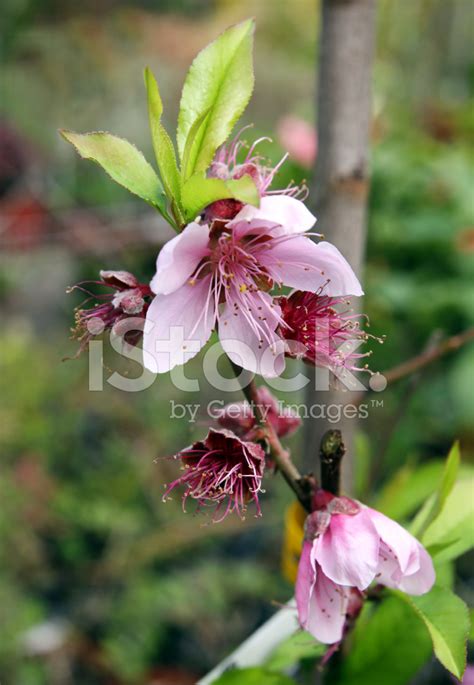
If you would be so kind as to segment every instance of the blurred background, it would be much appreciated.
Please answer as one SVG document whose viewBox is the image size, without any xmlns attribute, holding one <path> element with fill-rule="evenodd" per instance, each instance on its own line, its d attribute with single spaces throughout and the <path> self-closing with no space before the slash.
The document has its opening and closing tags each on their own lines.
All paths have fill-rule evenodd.
<svg viewBox="0 0 474 685">
<path fill-rule="evenodd" d="M 315 99 L 319 8 L 314 0 L 102 0 L 4 0 L 1 10 L 0 217 L 1 396 L 0 423 L 0 679 L 3 685 L 188 685 L 212 667 L 292 595 L 292 585 L 281 569 L 284 515 L 292 496 L 276 478 L 266 489 L 263 519 L 229 519 L 217 526 L 181 511 L 180 501 L 161 503 L 163 485 L 176 475 L 176 465 L 164 458 L 205 433 L 208 421 L 200 415 L 195 423 L 170 419 L 170 401 L 207 403 L 208 399 L 234 399 L 203 384 L 199 358 L 188 365 L 187 376 L 201 379 L 201 393 L 183 395 L 164 375 L 142 393 L 123 393 L 105 382 L 103 392 L 88 392 L 88 356 L 62 363 L 78 346 L 67 338 L 80 298 L 65 288 L 104 269 L 123 268 L 149 280 L 159 246 L 172 235 L 151 209 L 110 181 L 98 168 L 81 160 L 57 134 L 60 127 L 81 131 L 108 130 L 131 140 L 152 160 L 142 73 L 147 64 L 155 71 L 165 103 L 165 124 L 173 131 L 183 79 L 194 54 L 227 26 L 251 15 L 256 16 L 256 91 L 242 123 L 255 123 L 248 139 L 269 133 L 275 142 L 262 145 L 262 152 L 276 163 L 286 149 L 291 153 L 275 187 L 310 179 L 317 154 Z M 373 76 L 372 177 L 365 287 L 373 334 L 388 336 L 384 346 L 375 345 L 370 368 L 383 371 L 474 325 L 473 91 L 474 63 L 472 52 L 473 4 L 470 0 L 379 0 L 376 57 Z M 471 344 L 377 395 L 384 405 L 371 409 L 357 436 L 354 492 L 400 520 L 410 517 L 435 486 L 452 440 L 460 438 L 466 464 L 474 454 L 474 350 Z M 472 559 L 465 555 L 456 562 L 456 590 L 468 601 L 473 599 Z M 109 351 L 104 378 L 115 368 L 139 376 L 139 367 Z M 297 462 L 303 449 L 298 435 L 289 441 Z M 426 682 L 450 682 L 435 669 Z"/>
</svg>

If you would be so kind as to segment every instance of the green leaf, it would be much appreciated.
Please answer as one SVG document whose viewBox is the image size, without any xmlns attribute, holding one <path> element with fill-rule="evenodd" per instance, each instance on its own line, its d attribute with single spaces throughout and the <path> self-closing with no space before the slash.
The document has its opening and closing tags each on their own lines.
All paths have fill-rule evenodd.
<svg viewBox="0 0 474 685">
<path fill-rule="evenodd" d="M 457 678 L 461 680 L 466 664 L 466 645 L 470 628 L 468 608 L 461 599 L 447 588 L 436 586 L 429 593 L 419 596 L 411 596 L 401 593 L 397 593 L 406 603 L 410 605 L 423 620 L 431 636 L 435 653 L 440 662 Z"/>
<path fill-rule="evenodd" d="M 474 547 L 474 476 L 470 475 L 456 483 L 451 493 L 448 497 L 441 513 L 426 530 L 421 539 L 430 553 L 435 550 L 437 561 L 446 561 L 456 558 L 465 552 Z"/>
<path fill-rule="evenodd" d="M 206 108 L 195 120 L 189 130 L 182 156 L 181 174 L 183 182 L 191 176 L 192 172 L 190 169 L 190 159 L 195 159 L 195 149 L 202 137 L 203 128 L 207 123 L 207 118 L 212 108 Z"/>
<path fill-rule="evenodd" d="M 295 685 L 295 681 L 286 675 L 272 672 L 265 669 L 256 667 L 257 668 L 232 669 L 226 672 L 221 676 L 217 680 L 213 681 L 213 685 Z"/>
<path fill-rule="evenodd" d="M 194 123 L 208 109 L 209 113 L 196 138 L 188 164 L 190 174 L 196 171 L 205 171 L 211 162 L 217 148 L 225 142 L 237 120 L 246 108 L 252 92 L 254 82 L 252 56 L 254 20 L 247 20 L 230 28 L 199 53 L 192 64 L 185 81 L 182 93 L 178 123 L 177 139 L 180 156 L 183 159 L 187 138 Z"/>
<path fill-rule="evenodd" d="M 161 121 L 163 107 L 156 80 L 150 69 L 147 67 L 144 74 L 147 91 L 148 101 L 148 111 L 154 151 L 160 172 L 165 191 L 178 218 L 181 224 L 183 218 L 180 211 L 181 177 L 177 165 L 174 147 L 172 142 Z"/>
<path fill-rule="evenodd" d="M 382 489 L 373 503 L 374 508 L 388 516 L 397 520 L 402 520 L 412 515 L 433 492 L 436 488 L 444 468 L 444 462 L 440 460 L 433 460 L 417 467 L 409 464 L 402 466 Z"/>
<path fill-rule="evenodd" d="M 410 527 L 412 534 L 420 538 L 423 533 L 428 527 L 439 515 L 442 511 L 448 497 L 454 487 L 459 470 L 460 462 L 460 456 L 459 443 L 455 441 L 448 455 L 440 482 L 436 491 L 433 496 L 429 498 L 418 514 Z"/>
<path fill-rule="evenodd" d="M 339 685 L 392 685 L 406 685 L 429 659 L 431 652 L 431 642 L 427 631 L 421 619 L 397 596 L 391 595 L 375 606 L 371 603 L 367 602 L 357 622 L 353 633 L 348 639 L 348 649 L 335 682 Z"/>
<path fill-rule="evenodd" d="M 315 659 L 323 656 L 328 646 L 317 642 L 313 636 L 304 631 L 298 631 L 293 635 L 278 646 L 272 653 L 265 663 L 265 667 L 270 670 L 284 670 L 298 663 L 304 659 Z"/>
<path fill-rule="evenodd" d="M 109 174 L 112 179 L 159 210 L 166 217 L 166 200 L 161 182 L 153 169 L 138 149 L 127 141 L 106 132 L 96 132 L 80 134 L 64 130 L 60 130 L 61 135 L 71 143 L 82 157 L 96 162 Z"/>
<path fill-rule="evenodd" d="M 187 180 L 183 186 L 182 191 L 182 202 L 187 220 L 193 220 L 206 207 L 210 204 L 218 200 L 231 198 L 238 200 L 245 204 L 249 204 L 258 206 L 259 202 L 259 193 L 253 180 L 249 175 L 245 175 L 238 179 L 225 180 L 214 178 L 207 178 L 201 173 L 196 173 Z"/>
</svg>

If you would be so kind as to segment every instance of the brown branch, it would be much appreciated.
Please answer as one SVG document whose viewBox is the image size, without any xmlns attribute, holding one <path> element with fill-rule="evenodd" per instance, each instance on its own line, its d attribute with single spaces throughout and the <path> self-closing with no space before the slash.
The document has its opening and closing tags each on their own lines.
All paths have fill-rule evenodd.
<svg viewBox="0 0 474 685">
<path fill-rule="evenodd" d="M 431 348 L 383 373 L 387 383 L 395 382 L 420 370 L 437 360 L 448 353 L 456 350 L 471 341 L 474 341 L 474 327 L 454 336 L 440 342 L 436 347 Z"/>
<path fill-rule="evenodd" d="M 275 463 L 278 469 L 304 508 L 309 512 L 311 511 L 311 505 L 312 483 L 310 478 L 306 476 L 302 476 L 293 462 L 288 451 L 284 449 L 272 425 L 266 419 L 266 413 L 259 400 L 258 396 L 257 387 L 252 379 L 248 385 L 242 388 L 242 390 L 254 413 L 257 422 L 262 429 L 265 440 L 268 446 L 268 451 L 271 458 Z M 229 360 L 236 376 L 239 377 L 242 371 L 240 367 Z"/>
</svg>

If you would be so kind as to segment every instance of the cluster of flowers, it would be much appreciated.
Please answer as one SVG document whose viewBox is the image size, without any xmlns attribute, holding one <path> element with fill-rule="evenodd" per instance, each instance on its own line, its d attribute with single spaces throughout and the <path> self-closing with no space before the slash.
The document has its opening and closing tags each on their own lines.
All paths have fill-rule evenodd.
<svg viewBox="0 0 474 685">
<path fill-rule="evenodd" d="M 138 283 L 134 276 L 126 272 L 101 272 L 100 284 L 117 289 L 112 296 L 98 295 L 99 305 L 89 309 L 80 308 L 77 313 L 75 335 L 81 340 L 81 351 L 94 335 L 108 329 L 119 331 L 118 324 L 128 317 L 144 318 L 144 364 L 153 372 L 164 373 L 173 368 L 179 358 L 162 349 L 161 342 L 171 340 L 171 328 L 181 327 L 185 361 L 196 355 L 216 328 L 223 348 L 231 360 L 243 368 L 266 377 L 279 376 L 284 371 L 285 357 L 299 357 L 312 365 L 355 370 L 360 359 L 371 353 L 358 353 L 359 345 L 370 337 L 360 326 L 360 319 L 347 308 L 347 297 L 363 295 L 360 283 L 348 263 L 335 246 L 325 241 L 314 243 L 310 230 L 317 220 L 297 196 L 299 188 L 291 187 L 281 191 L 270 191 L 269 187 L 279 166 L 273 169 L 261 164 L 252 147 L 242 165 L 236 162 L 241 143 L 238 139 L 228 148 L 219 150 L 209 172 L 209 176 L 228 180 L 250 175 L 261 194 L 259 209 L 232 199 L 218 201 L 207 207 L 200 217 L 164 246 L 158 255 L 156 273 L 149 286 Z M 141 339 L 143 330 L 138 330 L 126 340 L 133 344 Z M 283 296 L 277 292 L 283 285 L 295 289 L 290 296 Z"/>
<path fill-rule="evenodd" d="M 156 272 L 149 286 L 141 284 L 128 272 L 101 272 L 101 284 L 113 289 L 113 294 L 103 295 L 94 308 L 78 310 L 76 331 L 83 348 L 96 333 L 110 328 L 115 332 L 132 316 L 143 322 L 144 363 L 151 371 L 168 372 L 176 363 L 176 357 L 162 350 L 161 341 L 171 340 L 171 328 L 182 327 L 184 344 L 195 342 L 186 354 L 188 360 L 206 344 L 213 330 L 217 330 L 223 349 L 234 364 L 265 377 L 282 375 L 286 357 L 298 357 L 313 365 L 352 371 L 366 354 L 356 351 L 369 336 L 360 326 L 360 319 L 347 308 L 347 297 L 363 295 L 358 278 L 336 247 L 325 241 L 313 242 L 311 230 L 317 220 L 299 199 L 297 187 L 275 192 L 268 190 L 276 170 L 262 165 L 253 145 L 242 164 L 236 161 L 241 143 L 237 140 L 227 149 L 220 149 L 208 175 L 225 180 L 251 176 L 260 192 L 259 208 L 232 199 L 215 202 L 164 246 L 158 255 Z M 300 624 L 322 642 L 336 643 L 342 639 L 347 617 L 357 614 L 363 593 L 373 581 L 417 594 L 428 591 L 433 583 L 434 573 L 430 558 L 419 543 L 392 520 L 354 501 L 318 490 L 313 499 L 312 513 L 308 516 L 296 590 Z M 190 497 L 199 509 L 212 506 L 214 522 L 234 511 L 243 518 L 251 502 L 260 516 L 259 500 L 265 468 L 269 467 L 265 438 L 246 403 L 225 407 L 218 421 L 221 427 L 210 429 L 207 437 L 176 454 L 184 473 L 166 487 L 165 500 L 176 487 L 184 487 L 183 508 Z M 279 438 L 298 428 L 300 420 L 289 412 L 280 412 L 276 400 L 262 387 L 257 400 L 266 408 L 267 422 Z M 139 329 L 126 342 L 136 344 L 143 333 Z M 290 295 L 281 294 L 282 285 L 294 289 Z"/>
</svg>

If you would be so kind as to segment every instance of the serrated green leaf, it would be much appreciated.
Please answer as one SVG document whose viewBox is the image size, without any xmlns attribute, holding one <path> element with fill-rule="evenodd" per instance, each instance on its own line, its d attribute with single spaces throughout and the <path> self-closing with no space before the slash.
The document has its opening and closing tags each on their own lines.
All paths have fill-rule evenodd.
<svg viewBox="0 0 474 685">
<path fill-rule="evenodd" d="M 458 481 L 447 499 L 441 513 L 426 530 L 421 539 L 430 552 L 435 551 L 437 561 L 446 561 L 456 558 L 465 552 L 474 547 L 474 475 Z"/>
<path fill-rule="evenodd" d="M 298 631 L 293 635 L 278 646 L 271 654 L 265 663 L 265 667 L 270 670 L 284 670 L 298 663 L 304 659 L 315 659 L 324 655 L 327 649 L 327 645 L 322 644 L 316 641 L 314 637 L 305 631 Z"/>
<path fill-rule="evenodd" d="M 196 171 L 205 171 L 211 162 L 217 148 L 225 142 L 237 120 L 246 108 L 252 92 L 254 82 L 252 56 L 254 20 L 247 20 L 230 28 L 199 53 L 192 64 L 184 84 L 179 111 L 177 138 L 180 158 L 183 159 L 186 141 L 192 125 L 205 111 L 210 110 L 205 123 L 199 130 L 189 158 L 189 175 Z"/>
<path fill-rule="evenodd" d="M 455 441 L 448 455 L 440 482 L 436 491 L 427 501 L 418 514 L 410 527 L 412 534 L 416 536 L 421 537 L 423 533 L 434 520 L 439 516 L 443 509 L 447 499 L 454 487 L 459 470 L 460 462 L 460 456 L 459 443 Z"/>
<path fill-rule="evenodd" d="M 259 205 L 259 193 L 253 180 L 249 175 L 245 175 L 238 179 L 225 181 L 221 179 L 213 178 L 207 178 L 201 173 L 197 173 L 190 177 L 184 184 L 182 190 L 182 203 L 187 221 L 193 220 L 206 207 L 215 201 L 229 198 L 238 200 L 245 204 Z"/>
<path fill-rule="evenodd" d="M 403 593 L 397 593 L 404 601 L 414 609 L 424 622 L 431 636 L 435 653 L 440 662 L 457 678 L 461 680 L 466 664 L 467 641 L 470 627 L 468 609 L 464 602 L 450 590 L 444 587 L 435 586 L 429 593 L 419 596 L 410 596 Z"/>
<path fill-rule="evenodd" d="M 371 603 L 366 603 L 353 632 L 348 638 L 347 651 L 336 679 L 330 681 L 332 685 L 393 685 L 407 685 L 429 658 L 431 653 L 431 643 L 429 635 L 420 617 L 398 597 L 391 595 L 375 606 Z"/>
<path fill-rule="evenodd" d="M 163 107 L 157 83 L 155 78 L 150 69 L 146 67 L 144 75 L 147 91 L 149 119 L 152 138 L 153 146 L 161 177 L 165 190 L 177 219 L 178 223 L 183 224 L 183 219 L 180 207 L 181 183 L 181 179 L 176 160 L 175 150 L 172 142 L 161 121 Z"/>
<path fill-rule="evenodd" d="M 83 134 L 62 130 L 61 135 L 74 146 L 77 151 L 84 159 L 88 159 L 97 163 L 107 172 L 112 179 L 159 210 L 162 214 L 166 216 L 166 200 L 162 185 L 156 173 L 138 149 L 129 142 L 106 132 L 94 132 Z"/>
<path fill-rule="evenodd" d="M 256 667 L 257 668 L 232 669 L 226 672 L 213 682 L 213 685 L 295 685 L 295 681 L 286 675 L 272 672 L 265 669 Z"/>
</svg>

